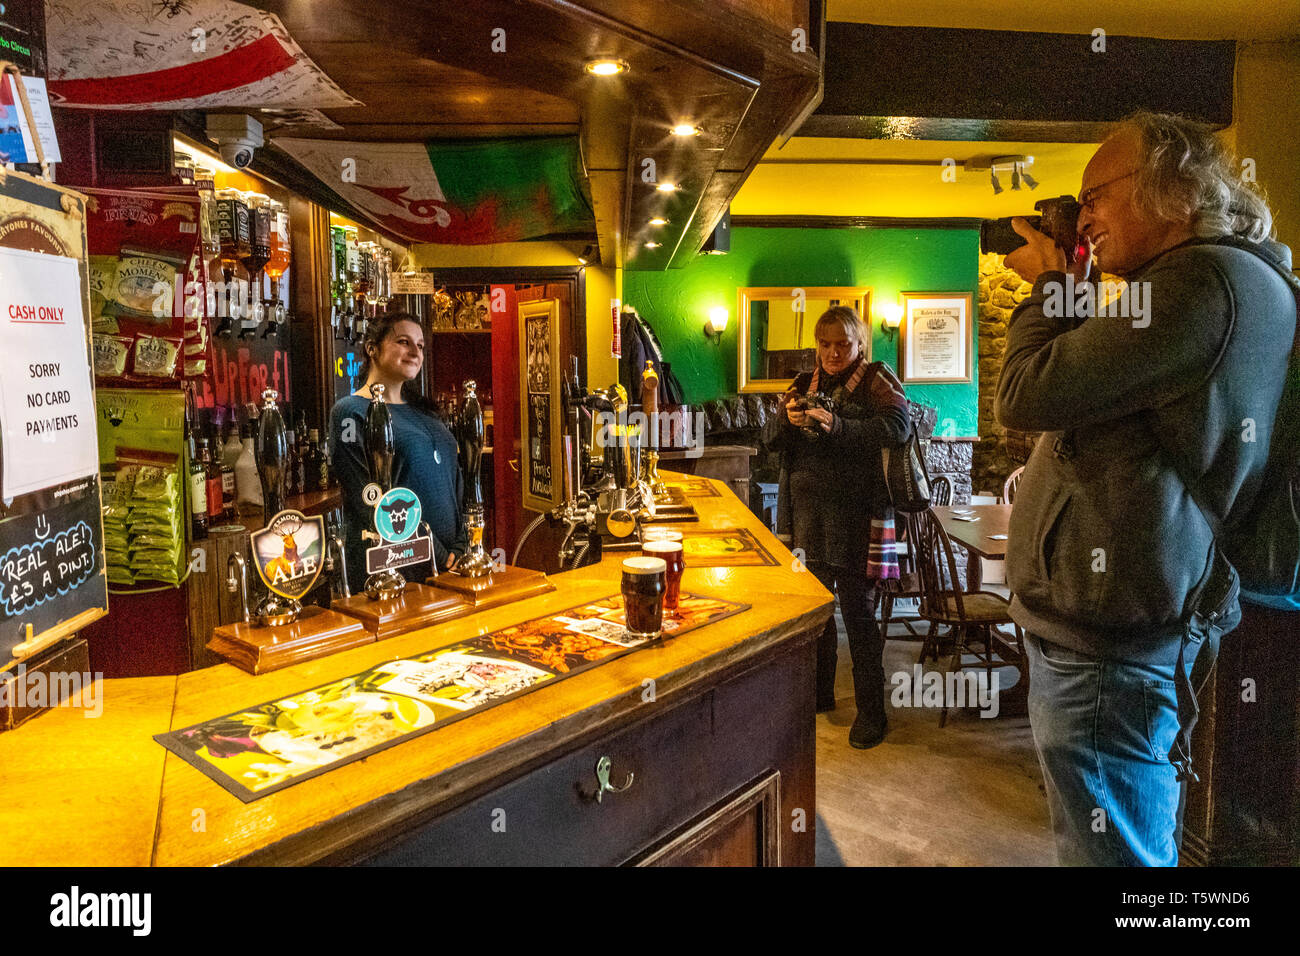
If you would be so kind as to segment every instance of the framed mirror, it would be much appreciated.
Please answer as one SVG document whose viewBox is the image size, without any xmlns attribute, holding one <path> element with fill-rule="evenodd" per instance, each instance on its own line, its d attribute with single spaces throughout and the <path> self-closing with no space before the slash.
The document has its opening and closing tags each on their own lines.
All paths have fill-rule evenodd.
<svg viewBox="0 0 1300 956">
<path fill-rule="evenodd" d="M 814 370 L 816 359 L 815 327 L 818 317 L 834 304 L 852 306 L 866 323 L 868 332 L 864 358 L 871 361 L 870 289 L 865 287 L 752 287 L 738 289 L 738 393 L 783 392 L 798 373 Z"/>
</svg>

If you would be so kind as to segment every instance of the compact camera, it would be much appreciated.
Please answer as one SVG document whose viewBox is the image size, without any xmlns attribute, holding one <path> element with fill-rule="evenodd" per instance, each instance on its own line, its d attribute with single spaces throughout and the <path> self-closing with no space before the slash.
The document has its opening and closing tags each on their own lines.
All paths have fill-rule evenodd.
<svg viewBox="0 0 1300 956">
<path fill-rule="evenodd" d="M 1068 265 L 1087 255 L 1087 246 L 1078 235 L 1078 221 L 1082 208 L 1074 196 L 1064 195 L 1059 197 L 1041 200 L 1033 207 L 1042 214 L 1024 217 L 1032 227 L 1049 236 L 1064 253 Z M 1012 217 L 984 220 L 980 227 L 980 253 L 994 253 L 1005 255 L 1026 244 L 1026 240 L 1016 233 L 1011 224 Z"/>
</svg>

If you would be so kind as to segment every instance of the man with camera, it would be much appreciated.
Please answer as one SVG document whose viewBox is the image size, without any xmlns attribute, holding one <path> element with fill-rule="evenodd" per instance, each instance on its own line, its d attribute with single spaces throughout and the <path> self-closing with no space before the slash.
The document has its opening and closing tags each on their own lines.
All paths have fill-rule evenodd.
<svg viewBox="0 0 1300 956">
<path fill-rule="evenodd" d="M 1190 730 L 1196 715 L 1190 672 L 1207 673 L 1220 637 L 1240 622 L 1237 574 L 1216 546 L 1213 528 L 1249 507 L 1261 484 L 1297 324 L 1290 249 L 1269 240 L 1273 221 L 1264 200 L 1239 180 L 1232 160 L 1209 129 L 1179 117 L 1144 113 L 1129 118 L 1101 145 L 1084 172 L 1075 246 L 1042 235 L 1022 220 L 1012 223 L 1027 243 L 1005 259 L 1034 289 L 1011 317 L 996 404 L 996 419 L 1009 428 L 1043 432 L 1026 467 L 1011 517 L 1007 563 L 1013 617 L 1025 630 L 1030 673 L 1029 714 L 1047 791 L 1060 862 L 1069 865 L 1176 865 L 1180 839 L 1183 784 L 1190 773 Z M 1094 269 L 1143 285 L 1147 306 L 1143 317 L 1059 308 L 1061 288 L 1081 291 Z"/>
</svg>

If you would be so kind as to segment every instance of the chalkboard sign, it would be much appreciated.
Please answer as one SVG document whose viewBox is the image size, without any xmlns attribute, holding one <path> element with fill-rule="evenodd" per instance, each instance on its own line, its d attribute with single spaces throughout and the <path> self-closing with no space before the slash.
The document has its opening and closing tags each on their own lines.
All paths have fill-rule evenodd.
<svg viewBox="0 0 1300 956">
<path fill-rule="evenodd" d="M 550 299 L 519 304 L 519 343 L 521 354 L 521 454 L 524 507 L 536 511 L 547 511 L 558 505 L 561 491 L 559 441 L 560 427 L 558 355 L 558 300 Z"/>
<path fill-rule="evenodd" d="M 84 196 L 22 173 L 10 172 L 0 177 L 0 667 L 32 655 L 108 613 L 94 393 L 87 317 L 89 302 Z"/>
</svg>

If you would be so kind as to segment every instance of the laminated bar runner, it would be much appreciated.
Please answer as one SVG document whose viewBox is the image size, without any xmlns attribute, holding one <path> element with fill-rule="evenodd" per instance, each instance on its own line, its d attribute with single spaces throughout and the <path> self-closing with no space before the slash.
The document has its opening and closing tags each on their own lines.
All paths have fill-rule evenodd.
<svg viewBox="0 0 1300 956">
<path fill-rule="evenodd" d="M 622 595 L 615 595 L 397 661 L 386 661 L 353 675 L 155 737 L 156 741 L 246 803 L 351 762 L 631 652 L 651 642 L 631 639 L 625 628 Z M 664 614 L 664 637 L 674 637 L 749 609 L 750 605 L 684 593 L 675 615 Z"/>
</svg>

